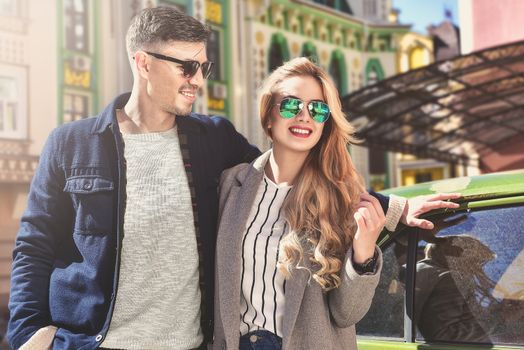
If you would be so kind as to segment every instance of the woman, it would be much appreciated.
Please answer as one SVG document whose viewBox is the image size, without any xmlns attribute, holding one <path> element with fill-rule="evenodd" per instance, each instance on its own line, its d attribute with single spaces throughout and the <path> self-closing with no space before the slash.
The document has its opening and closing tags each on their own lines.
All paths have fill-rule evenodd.
<svg viewBox="0 0 524 350">
<path fill-rule="evenodd" d="M 221 180 L 219 224 L 216 257 L 215 332 L 214 349 L 356 349 L 354 324 L 362 318 L 369 308 L 379 277 L 382 261 L 380 250 L 376 246 L 376 240 L 385 223 L 384 213 L 378 200 L 366 193 L 347 150 L 347 144 L 352 141 L 353 128 L 344 117 L 337 92 L 332 81 L 323 70 L 305 58 L 297 58 L 277 69 L 270 75 L 262 89 L 260 112 L 262 126 L 272 141 L 272 149 L 250 164 L 243 164 L 224 172 Z"/>
</svg>

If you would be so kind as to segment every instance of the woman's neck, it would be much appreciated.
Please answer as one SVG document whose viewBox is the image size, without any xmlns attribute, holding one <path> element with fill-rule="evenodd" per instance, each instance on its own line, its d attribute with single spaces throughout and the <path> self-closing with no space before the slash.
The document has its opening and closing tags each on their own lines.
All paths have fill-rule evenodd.
<svg viewBox="0 0 524 350">
<path fill-rule="evenodd" d="M 269 159 L 265 167 L 265 173 L 274 183 L 279 184 L 286 183 L 292 186 L 301 170 L 306 160 L 308 153 L 303 153 L 287 152 L 280 150 L 273 149 Z"/>
</svg>

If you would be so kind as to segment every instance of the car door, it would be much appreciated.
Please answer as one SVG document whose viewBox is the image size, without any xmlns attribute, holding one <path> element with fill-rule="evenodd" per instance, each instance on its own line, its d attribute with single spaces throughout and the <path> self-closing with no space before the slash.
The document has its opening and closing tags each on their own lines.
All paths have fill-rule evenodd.
<svg viewBox="0 0 524 350">
<path fill-rule="evenodd" d="M 384 264 L 382 274 L 373 303 L 367 315 L 357 326 L 359 349 L 473 349 L 489 346 L 493 349 L 524 349 L 524 210 L 523 199 L 513 199 L 505 201 L 500 199 L 469 205 L 471 209 L 438 215 L 432 219 L 435 223 L 435 229 L 430 231 L 409 229 L 400 233 L 383 246 Z"/>
</svg>

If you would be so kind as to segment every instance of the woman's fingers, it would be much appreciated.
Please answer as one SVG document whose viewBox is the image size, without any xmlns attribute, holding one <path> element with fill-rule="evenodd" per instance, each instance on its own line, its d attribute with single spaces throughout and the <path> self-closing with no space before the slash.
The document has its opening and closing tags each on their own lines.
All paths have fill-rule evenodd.
<svg viewBox="0 0 524 350">
<path fill-rule="evenodd" d="M 366 193 L 361 195 L 361 200 L 357 206 L 357 211 L 363 216 L 366 221 L 367 227 L 374 230 L 382 230 L 385 223 L 385 217 L 384 213 L 380 204 L 376 198 Z"/>
<path fill-rule="evenodd" d="M 426 198 L 429 200 L 433 201 L 434 200 L 444 200 L 457 199 L 461 197 L 463 195 L 460 193 L 439 193 L 432 195 L 428 195 Z"/>
<path fill-rule="evenodd" d="M 379 218 L 384 218 L 385 221 L 385 215 L 378 199 L 366 192 L 365 192 L 361 194 L 361 201 L 366 201 L 372 204 L 375 209 L 376 213 L 377 213 Z"/>
<path fill-rule="evenodd" d="M 354 214 L 354 217 L 357 224 L 357 230 L 360 232 L 366 232 L 367 230 L 366 220 L 365 219 L 362 214 L 358 211 L 357 210 Z"/>
<path fill-rule="evenodd" d="M 431 195 L 414 197 L 408 200 L 407 205 L 401 218 L 401 221 L 411 227 L 419 227 L 425 229 L 432 229 L 434 225 L 430 221 L 418 218 L 422 215 L 436 209 L 455 209 L 459 207 L 459 204 L 452 202 L 451 200 L 460 198 L 462 195 L 459 193 L 439 193 Z"/>
</svg>

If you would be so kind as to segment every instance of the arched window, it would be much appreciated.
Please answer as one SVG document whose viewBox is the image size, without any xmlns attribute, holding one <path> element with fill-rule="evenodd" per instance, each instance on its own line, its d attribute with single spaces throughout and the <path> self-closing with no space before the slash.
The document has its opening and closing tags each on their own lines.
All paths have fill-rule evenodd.
<svg viewBox="0 0 524 350">
<path fill-rule="evenodd" d="M 409 56 L 409 68 L 410 70 L 418 68 L 424 66 L 428 64 L 429 63 L 425 61 L 426 54 L 425 56 L 425 51 L 423 47 L 415 47 L 410 51 Z"/>
<path fill-rule="evenodd" d="M 345 60 L 343 53 L 338 50 L 336 50 L 332 53 L 329 68 L 329 73 L 335 83 L 336 87 L 339 92 L 340 96 L 342 96 L 347 93 L 347 82 L 348 78 Z"/>
<path fill-rule="evenodd" d="M 301 56 L 309 58 L 312 62 L 318 62 L 318 57 L 316 47 L 310 42 L 305 42 L 302 47 L 302 52 Z"/>
<path fill-rule="evenodd" d="M 371 85 L 385 78 L 385 75 L 382 67 L 380 62 L 377 58 L 373 58 L 368 61 L 368 62 L 366 66 L 366 83 L 367 85 Z"/>
<path fill-rule="evenodd" d="M 272 36 L 271 40 L 269 52 L 269 65 L 268 63 L 269 72 L 271 72 L 280 66 L 286 61 L 289 60 L 289 52 L 286 38 L 280 33 L 276 33 Z"/>
</svg>

